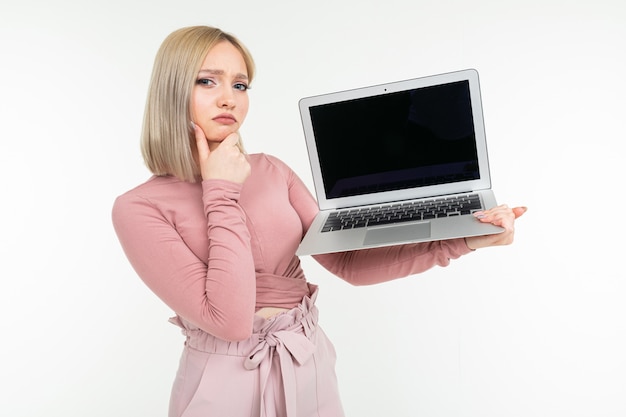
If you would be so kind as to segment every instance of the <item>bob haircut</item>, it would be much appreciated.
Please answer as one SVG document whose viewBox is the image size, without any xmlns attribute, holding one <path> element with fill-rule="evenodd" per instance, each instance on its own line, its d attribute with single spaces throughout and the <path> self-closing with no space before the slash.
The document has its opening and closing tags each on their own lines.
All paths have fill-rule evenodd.
<svg viewBox="0 0 626 417">
<path fill-rule="evenodd" d="M 252 82 L 255 68 L 253 59 L 246 47 L 235 37 L 217 28 L 202 26 L 194 26 L 176 30 L 164 40 L 156 55 L 147 97 L 141 136 L 141 150 L 144 161 L 150 171 L 155 175 L 161 176 L 172 175 L 189 182 L 196 182 L 200 174 L 194 155 L 195 136 L 190 126 L 191 116 L 190 105 L 192 92 L 201 66 L 210 49 L 220 42 L 227 41 L 237 48 L 241 53 L 247 68 L 249 82 Z M 244 152 L 241 139 L 237 146 Z"/>
</svg>

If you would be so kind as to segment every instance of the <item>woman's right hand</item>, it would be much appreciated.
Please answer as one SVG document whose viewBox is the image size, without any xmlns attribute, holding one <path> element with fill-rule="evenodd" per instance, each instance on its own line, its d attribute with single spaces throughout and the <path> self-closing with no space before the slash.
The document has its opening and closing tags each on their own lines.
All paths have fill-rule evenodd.
<svg viewBox="0 0 626 417">
<path fill-rule="evenodd" d="M 202 129 L 197 124 L 192 125 L 195 134 L 197 150 L 198 150 L 198 161 L 200 166 L 201 174 L 203 180 L 214 179 L 228 180 L 236 183 L 243 184 L 250 174 L 251 168 L 246 158 L 237 145 L 239 141 L 239 134 L 236 132 L 230 134 L 211 151 L 208 142 Z"/>
</svg>

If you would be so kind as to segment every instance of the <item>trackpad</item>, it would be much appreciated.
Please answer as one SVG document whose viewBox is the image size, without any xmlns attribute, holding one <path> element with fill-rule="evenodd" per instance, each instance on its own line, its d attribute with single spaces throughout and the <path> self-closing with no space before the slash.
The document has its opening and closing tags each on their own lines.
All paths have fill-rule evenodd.
<svg viewBox="0 0 626 417">
<path fill-rule="evenodd" d="M 365 237 L 364 242 L 365 245 L 373 245 L 397 242 L 404 242 L 411 241 L 415 239 L 426 239 L 430 237 L 431 233 L 430 226 L 430 222 L 422 222 L 424 223 L 407 224 L 395 226 L 377 228 L 368 230 Z"/>
</svg>

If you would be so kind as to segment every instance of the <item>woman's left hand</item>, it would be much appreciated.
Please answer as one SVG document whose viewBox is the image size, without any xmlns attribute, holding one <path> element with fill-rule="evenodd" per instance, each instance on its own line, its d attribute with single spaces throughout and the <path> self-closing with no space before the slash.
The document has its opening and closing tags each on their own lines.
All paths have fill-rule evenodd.
<svg viewBox="0 0 626 417">
<path fill-rule="evenodd" d="M 484 223 L 490 223 L 501 227 L 505 229 L 502 233 L 490 235 L 470 237 L 465 238 L 467 246 L 471 249 L 477 249 L 492 246 L 508 245 L 514 242 L 514 226 L 515 220 L 527 211 L 527 207 L 520 207 L 510 208 L 506 205 L 501 205 L 490 209 L 474 213 L 474 216 L 480 221 Z"/>
</svg>

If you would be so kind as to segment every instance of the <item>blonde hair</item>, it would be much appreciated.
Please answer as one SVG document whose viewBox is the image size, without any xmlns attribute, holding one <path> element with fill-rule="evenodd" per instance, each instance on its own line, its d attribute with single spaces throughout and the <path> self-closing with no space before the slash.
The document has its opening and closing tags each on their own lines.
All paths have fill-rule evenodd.
<svg viewBox="0 0 626 417">
<path fill-rule="evenodd" d="M 198 73 L 205 58 L 211 48 L 223 41 L 229 42 L 240 51 L 247 68 L 249 82 L 252 82 L 255 68 L 253 59 L 246 47 L 235 37 L 217 28 L 202 26 L 194 26 L 176 30 L 165 39 L 157 53 L 155 60 L 147 97 L 141 137 L 141 150 L 145 164 L 152 173 L 159 176 L 172 175 L 189 182 L 195 182 L 200 174 L 192 148 L 195 144 L 195 137 L 190 127 L 191 115 L 190 107 L 191 95 Z M 243 152 L 241 140 L 238 145 Z"/>
</svg>

